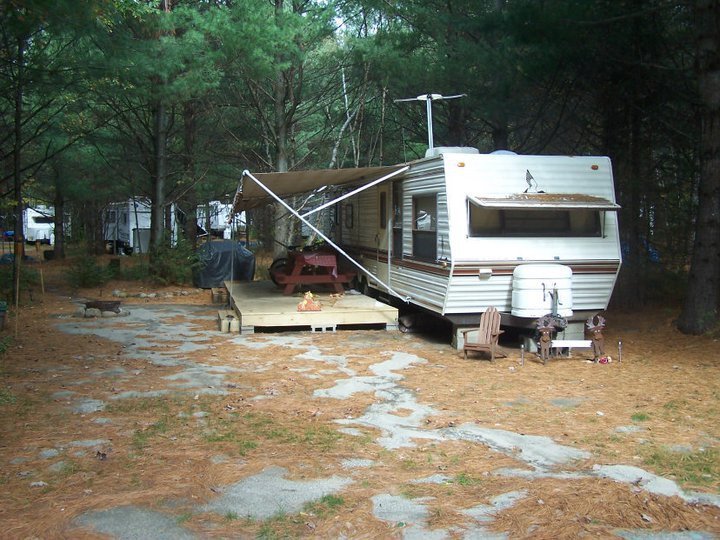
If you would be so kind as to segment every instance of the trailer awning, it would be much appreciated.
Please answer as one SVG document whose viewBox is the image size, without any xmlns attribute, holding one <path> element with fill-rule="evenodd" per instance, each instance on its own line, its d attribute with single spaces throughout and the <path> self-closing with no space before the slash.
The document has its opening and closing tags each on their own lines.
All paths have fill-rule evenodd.
<svg viewBox="0 0 720 540">
<path fill-rule="evenodd" d="M 521 193 L 498 198 L 482 197 L 468 195 L 468 199 L 475 205 L 486 208 L 503 209 L 558 209 L 575 210 L 586 209 L 612 211 L 618 211 L 621 207 L 617 204 L 605 198 L 583 194 L 559 194 L 537 193 Z"/>
<path fill-rule="evenodd" d="M 292 195 L 309 192 L 324 186 L 335 185 L 362 185 L 370 183 L 405 167 L 401 165 L 390 166 L 338 169 L 295 171 L 280 173 L 261 173 L 253 175 L 274 193 L 282 198 Z M 242 181 L 238 188 L 233 205 L 233 212 L 235 213 L 262 205 L 272 199 L 267 192 L 253 181 Z"/>
</svg>

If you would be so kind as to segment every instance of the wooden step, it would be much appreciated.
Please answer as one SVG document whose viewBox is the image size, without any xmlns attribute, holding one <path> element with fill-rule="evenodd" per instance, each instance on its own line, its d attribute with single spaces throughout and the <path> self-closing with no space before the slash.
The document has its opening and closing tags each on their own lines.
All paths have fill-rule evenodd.
<svg viewBox="0 0 720 540">
<path fill-rule="evenodd" d="M 240 333 L 240 320 L 237 313 L 231 310 L 218 310 L 218 328 L 220 332 Z"/>
</svg>

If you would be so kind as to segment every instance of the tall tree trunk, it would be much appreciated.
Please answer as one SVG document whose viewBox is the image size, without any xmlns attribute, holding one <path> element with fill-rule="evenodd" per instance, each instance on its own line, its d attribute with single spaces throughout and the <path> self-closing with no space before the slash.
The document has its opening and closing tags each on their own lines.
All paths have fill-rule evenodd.
<svg viewBox="0 0 720 540">
<path fill-rule="evenodd" d="M 163 237 L 165 221 L 165 202 L 167 167 L 167 156 L 168 114 L 163 97 L 159 94 L 153 111 L 154 119 L 153 133 L 154 139 L 154 170 L 151 211 L 150 252 L 152 258 L 152 253 L 163 243 Z M 172 10 L 172 0 L 160 0 L 159 9 L 167 13 Z M 157 80 L 157 84 L 161 87 L 163 82 Z"/>
<path fill-rule="evenodd" d="M 65 202 L 64 196 L 58 186 L 58 181 L 56 185 L 54 201 L 54 246 L 53 244 L 54 257 L 58 259 L 65 259 L 65 235 L 64 224 Z"/>
<path fill-rule="evenodd" d="M 279 70 L 275 77 L 273 93 L 274 105 L 275 149 L 276 172 L 287 172 L 289 168 L 289 158 L 288 143 L 290 128 L 293 121 L 292 114 L 287 111 L 288 107 L 294 108 L 300 98 L 290 88 L 293 83 L 294 68 L 292 66 L 284 70 Z M 274 240 L 272 248 L 274 258 L 285 256 L 287 247 L 292 245 L 297 228 L 296 217 L 287 218 L 287 210 L 279 202 L 273 205 L 274 211 L 273 227 L 274 235 Z M 275 8 L 276 18 L 280 19 L 284 8 L 284 0 L 275 0 Z M 278 59 L 277 66 L 282 65 L 281 59 Z"/>
<path fill-rule="evenodd" d="M 85 242 L 85 250 L 88 255 L 99 255 L 105 251 L 105 243 L 104 239 L 102 218 L 103 212 L 103 206 L 101 202 L 97 200 L 92 200 L 85 203 L 79 213 L 73 221 L 74 225 L 73 229 L 74 233 L 74 237 L 81 239 Z"/>
<path fill-rule="evenodd" d="M 159 247 L 163 239 L 165 208 L 165 195 L 167 159 L 166 153 L 167 145 L 167 130 L 168 126 L 167 113 L 164 102 L 159 99 L 154 111 L 154 167 L 153 188 L 151 212 L 151 235 L 150 242 L 151 248 Z"/>
<path fill-rule="evenodd" d="M 699 203 L 688 290 L 683 310 L 678 321 L 678 327 L 683 333 L 697 334 L 704 333 L 717 325 L 720 299 L 720 37 L 717 30 L 720 26 L 720 0 L 695 0 L 695 10 L 697 45 L 697 61 L 699 92 L 701 107 L 701 123 Z"/>
<path fill-rule="evenodd" d="M 23 224 L 24 220 L 24 204 L 22 192 L 21 154 L 22 150 L 22 120 L 23 112 L 24 70 L 26 39 L 20 36 L 17 40 L 17 72 L 14 102 L 14 137 L 13 160 L 13 174 L 16 209 L 16 219 L 14 233 L 14 250 L 13 281 L 14 299 L 16 306 L 19 302 L 19 289 L 21 265 L 24 254 Z"/>
<path fill-rule="evenodd" d="M 189 101 L 183 104 L 184 130 L 184 159 L 185 179 L 191 187 L 187 191 L 182 199 L 183 205 L 187 212 L 183 228 L 184 237 L 191 243 L 193 249 L 197 247 L 197 238 L 198 234 L 197 219 L 197 208 L 198 204 L 196 187 L 195 152 L 197 126 L 196 125 L 196 109 L 195 102 Z"/>
</svg>

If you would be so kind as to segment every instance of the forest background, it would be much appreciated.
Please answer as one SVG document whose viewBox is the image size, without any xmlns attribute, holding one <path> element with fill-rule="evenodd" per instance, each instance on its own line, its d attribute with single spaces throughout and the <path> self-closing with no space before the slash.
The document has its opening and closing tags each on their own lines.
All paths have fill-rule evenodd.
<svg viewBox="0 0 720 540">
<path fill-rule="evenodd" d="M 16 251 L 21 247 L 22 227 L 17 219 L 27 202 L 55 206 L 56 258 L 65 257 L 66 245 L 83 245 L 91 252 L 102 251 L 101 215 L 108 203 L 143 196 L 152 202 L 151 245 L 161 248 L 171 205 L 188 212 L 184 235 L 192 244 L 197 236 L 194 208 L 213 199 L 230 202 L 242 170 L 261 171 L 387 165 L 423 157 L 427 140 L 424 104 L 394 103 L 396 99 L 431 93 L 468 95 L 461 99 L 434 103 L 434 136 L 437 145 L 477 147 L 482 153 L 505 148 L 522 154 L 609 155 L 614 164 L 624 263 L 614 301 L 637 309 L 665 301 L 683 303 L 677 327 L 690 334 L 717 330 L 720 292 L 720 0 L 612 0 L 2 0 L 0 11 L 0 227 L 15 229 Z M 270 239 L 283 217 L 266 210 L 247 217 L 266 249 L 282 249 Z M 65 232 L 63 216 L 70 216 L 71 229 Z"/>
</svg>

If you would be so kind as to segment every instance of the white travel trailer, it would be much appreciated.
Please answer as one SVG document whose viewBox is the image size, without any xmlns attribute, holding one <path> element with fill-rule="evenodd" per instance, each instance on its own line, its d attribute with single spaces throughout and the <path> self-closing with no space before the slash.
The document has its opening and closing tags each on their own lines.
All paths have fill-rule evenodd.
<svg viewBox="0 0 720 540">
<path fill-rule="evenodd" d="M 120 252 L 128 254 L 133 252 L 142 253 L 147 252 L 149 247 L 151 218 L 151 209 L 149 200 L 142 198 L 132 198 L 122 202 L 110 203 L 103 212 L 103 237 L 106 242 L 112 243 L 114 252 Z"/>
<path fill-rule="evenodd" d="M 112 246 L 113 252 L 126 254 L 137 253 L 147 253 L 150 246 L 151 216 L 151 201 L 146 198 L 131 198 L 126 201 L 111 203 L 106 206 L 102 214 L 103 239 Z M 170 245 L 176 245 L 181 222 L 177 215 L 182 213 L 174 202 L 171 206 L 170 221 Z"/>
<path fill-rule="evenodd" d="M 43 244 L 54 244 L 54 208 L 43 205 L 37 205 L 33 207 L 28 206 L 23 213 L 23 234 L 26 242 L 31 243 L 39 242 Z"/>
<path fill-rule="evenodd" d="M 266 196 L 278 197 L 328 184 L 361 186 L 335 200 L 340 209 L 333 237 L 322 234 L 359 272 L 361 288 L 387 293 L 388 297 L 407 302 L 451 321 L 458 337 L 461 328 L 476 325 L 480 314 L 492 305 L 502 313 L 503 325 L 532 328 L 539 317 L 553 313 L 569 320 L 566 339 L 582 338 L 584 320 L 607 307 L 621 264 L 617 214 L 611 165 L 608 157 L 524 156 L 509 153 L 481 154 L 469 148 L 434 148 L 426 157 L 403 166 L 253 175 L 246 171 L 235 198 L 235 211 L 253 206 Z M 311 212 L 293 213 L 306 223 Z"/>
<path fill-rule="evenodd" d="M 233 223 L 231 219 L 232 213 L 232 205 L 216 201 L 210 201 L 209 203 L 198 205 L 197 210 L 197 217 L 198 225 L 204 229 L 212 236 L 227 239 L 231 238 L 233 230 Z M 244 222 L 243 216 L 240 216 L 240 223 Z"/>
</svg>

